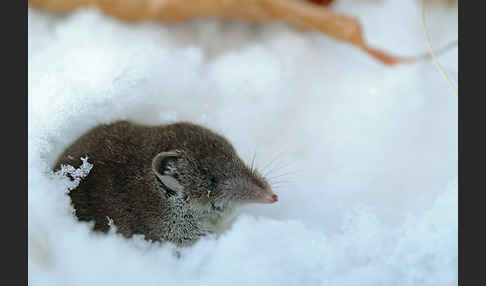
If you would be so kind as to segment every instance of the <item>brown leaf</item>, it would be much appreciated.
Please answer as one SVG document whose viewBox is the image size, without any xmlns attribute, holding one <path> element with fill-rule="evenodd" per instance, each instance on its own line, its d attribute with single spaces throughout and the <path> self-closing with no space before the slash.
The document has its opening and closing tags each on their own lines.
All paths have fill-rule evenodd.
<svg viewBox="0 0 486 286">
<path fill-rule="evenodd" d="M 127 21 L 145 20 L 184 21 L 201 17 L 211 17 L 234 18 L 254 22 L 261 22 L 271 20 L 279 20 L 298 28 L 313 29 L 339 40 L 347 42 L 359 47 L 372 56 L 385 64 L 390 65 L 411 60 L 399 58 L 367 46 L 363 38 L 360 24 L 356 19 L 334 12 L 323 6 L 316 5 L 306 0 L 200 0 L 196 1 L 184 0 L 28 0 L 32 6 L 63 12 L 71 11 L 81 6 L 97 6 L 105 13 Z"/>
<path fill-rule="evenodd" d="M 325 5 L 325 6 L 329 5 L 334 1 L 332 0 L 306 0 L 312 3 L 314 3 L 320 5 Z"/>
</svg>

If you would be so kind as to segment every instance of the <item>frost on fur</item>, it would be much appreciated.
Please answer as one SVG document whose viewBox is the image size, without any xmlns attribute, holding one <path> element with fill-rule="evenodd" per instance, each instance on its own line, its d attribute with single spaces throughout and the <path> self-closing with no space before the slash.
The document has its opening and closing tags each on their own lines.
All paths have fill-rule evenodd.
<svg viewBox="0 0 486 286">
<path fill-rule="evenodd" d="M 89 163 L 88 160 L 88 156 L 80 158 L 83 163 L 82 164 L 79 168 L 74 168 L 73 166 L 69 165 L 61 165 L 61 170 L 55 172 L 56 177 L 57 176 L 65 176 L 69 175 L 72 178 L 69 183 L 68 183 L 66 192 L 68 193 L 79 185 L 80 181 L 88 175 L 93 166 L 93 164 Z"/>
</svg>

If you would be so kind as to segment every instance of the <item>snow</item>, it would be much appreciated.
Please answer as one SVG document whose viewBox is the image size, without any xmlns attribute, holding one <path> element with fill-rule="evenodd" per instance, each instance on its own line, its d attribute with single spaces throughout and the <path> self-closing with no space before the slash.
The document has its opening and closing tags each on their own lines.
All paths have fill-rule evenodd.
<svg viewBox="0 0 486 286">
<path fill-rule="evenodd" d="M 356 48 L 315 33 L 299 31 L 278 23 L 251 25 L 242 22 L 205 19 L 182 24 L 138 23 L 127 24 L 101 14 L 96 9 L 83 9 L 64 17 L 29 8 L 28 55 L 28 135 L 28 201 L 29 285 L 423 285 L 457 285 L 458 229 L 457 213 L 458 171 L 457 98 L 430 61 L 395 67 L 385 67 Z M 91 126 L 124 118 L 151 125 L 187 119 L 205 125 L 225 135 L 248 163 L 256 153 L 257 166 L 269 172 L 280 200 L 276 204 L 246 206 L 232 228 L 218 238 L 206 237 L 190 248 L 176 250 L 174 246 L 147 243 L 140 237 L 125 239 L 113 231 L 107 235 L 90 232 L 90 225 L 75 221 L 66 191 L 74 186 L 65 177 L 51 172 L 50 168 L 63 150 Z M 404 56 L 426 52 L 417 0 L 362 1 L 337 0 L 336 9 L 359 18 L 369 43 Z M 429 8 L 427 14 L 433 47 L 437 48 L 457 38 L 457 9 Z M 439 58 L 446 71 L 457 81 L 457 48 Z M 89 157 L 81 170 L 65 169 L 81 177 L 90 171 Z"/>
</svg>

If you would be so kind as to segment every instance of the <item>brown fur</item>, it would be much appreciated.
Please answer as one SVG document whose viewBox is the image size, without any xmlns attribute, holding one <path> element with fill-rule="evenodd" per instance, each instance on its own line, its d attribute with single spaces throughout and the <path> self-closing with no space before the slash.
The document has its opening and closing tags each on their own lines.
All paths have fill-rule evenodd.
<svg viewBox="0 0 486 286">
<path fill-rule="evenodd" d="M 157 126 L 144 126 L 124 121 L 97 126 L 79 138 L 59 157 L 54 169 L 60 169 L 62 165 L 80 166 L 80 157 L 88 156 L 88 161 L 94 165 L 88 176 L 81 181 L 80 185 L 69 193 L 78 218 L 82 221 L 95 221 L 94 229 L 106 232 L 109 228 L 108 217 L 113 220 L 119 232 L 128 237 L 134 234 L 143 234 L 147 240 L 174 242 L 179 245 L 190 245 L 200 237 L 210 233 L 218 233 L 226 228 L 235 208 L 240 204 L 261 201 L 263 196 L 273 195 L 266 180 L 255 171 L 247 167 L 239 157 L 231 144 L 223 137 L 203 127 L 189 123 L 179 123 Z M 170 157 L 155 173 L 152 167 L 153 159 L 162 152 L 176 151 L 180 156 L 176 158 Z M 156 175 L 158 171 L 162 174 L 174 178 L 183 187 L 183 191 L 173 191 L 158 180 Z"/>
</svg>

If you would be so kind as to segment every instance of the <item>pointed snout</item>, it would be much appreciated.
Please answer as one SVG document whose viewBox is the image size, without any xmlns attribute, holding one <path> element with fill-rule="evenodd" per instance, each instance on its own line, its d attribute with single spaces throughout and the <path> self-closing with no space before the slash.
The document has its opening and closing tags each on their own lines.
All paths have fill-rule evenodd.
<svg viewBox="0 0 486 286">
<path fill-rule="evenodd" d="M 278 196 L 269 189 L 266 189 L 265 188 L 263 197 L 259 200 L 260 203 L 264 203 L 268 204 L 277 202 L 278 200 Z"/>
<path fill-rule="evenodd" d="M 264 197 L 262 202 L 265 203 L 273 203 L 278 201 L 278 196 L 275 194 L 270 194 L 272 195 L 268 195 Z"/>
</svg>

